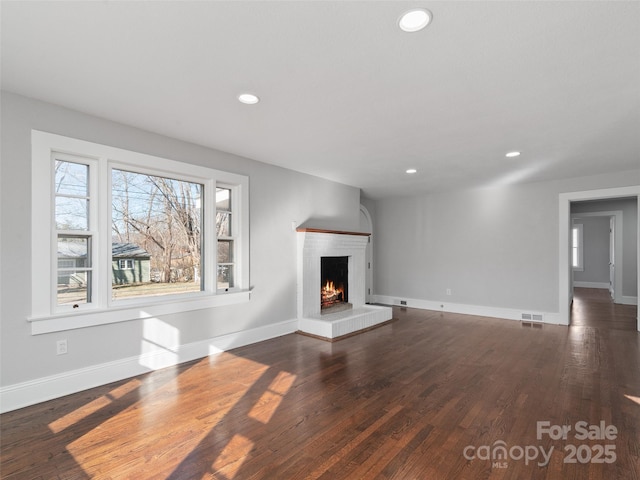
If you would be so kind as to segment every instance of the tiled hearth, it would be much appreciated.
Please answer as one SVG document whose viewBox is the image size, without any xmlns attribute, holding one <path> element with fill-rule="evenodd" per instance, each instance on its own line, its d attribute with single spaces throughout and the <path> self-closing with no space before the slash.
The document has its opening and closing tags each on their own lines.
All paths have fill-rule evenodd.
<svg viewBox="0 0 640 480">
<path fill-rule="evenodd" d="M 368 305 L 365 303 L 366 255 L 369 234 L 310 229 L 297 229 L 298 267 L 297 306 L 298 328 L 301 332 L 329 339 L 333 339 L 384 323 L 392 318 L 392 309 L 388 307 Z M 350 309 L 334 313 L 321 313 L 321 260 L 322 256 L 348 257 L 348 277 Z"/>
</svg>

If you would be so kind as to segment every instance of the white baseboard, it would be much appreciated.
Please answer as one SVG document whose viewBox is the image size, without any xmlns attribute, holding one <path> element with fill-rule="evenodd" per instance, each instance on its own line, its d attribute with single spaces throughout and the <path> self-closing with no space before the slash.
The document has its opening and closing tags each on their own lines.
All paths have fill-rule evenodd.
<svg viewBox="0 0 640 480">
<path fill-rule="evenodd" d="M 574 281 L 573 284 L 574 287 L 584 288 L 607 289 L 608 291 L 610 284 L 607 282 L 596 282 L 578 281 Z"/>
<path fill-rule="evenodd" d="M 634 296 L 622 296 L 621 299 L 621 303 L 627 305 L 638 305 L 638 297 Z"/>
<path fill-rule="evenodd" d="M 489 317 L 521 321 L 523 312 L 542 316 L 542 323 L 555 324 L 560 324 L 559 319 L 559 313 L 547 312 L 542 312 L 529 309 L 517 309 L 497 307 L 492 307 L 444 302 L 380 295 L 374 295 L 374 301 L 383 305 L 403 306 L 414 308 L 429 310 Z M 401 300 L 407 304 L 400 304 Z"/>
<path fill-rule="evenodd" d="M 297 320 L 291 320 L 212 338 L 179 346 L 174 349 L 157 350 L 135 356 L 45 377 L 0 388 L 0 413 L 3 413 L 91 388 L 128 378 L 162 368 L 220 353 L 232 349 L 295 332 L 297 328 Z"/>
</svg>

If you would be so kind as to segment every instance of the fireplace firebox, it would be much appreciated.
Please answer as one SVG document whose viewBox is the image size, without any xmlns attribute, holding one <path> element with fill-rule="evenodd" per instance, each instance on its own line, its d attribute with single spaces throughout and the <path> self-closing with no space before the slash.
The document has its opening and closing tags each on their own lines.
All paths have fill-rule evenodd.
<svg viewBox="0 0 640 480">
<path fill-rule="evenodd" d="M 334 310 L 337 308 L 343 308 L 348 305 L 348 274 L 349 256 L 339 256 L 337 257 L 321 257 L 321 309 L 325 314 L 328 309 Z"/>
</svg>

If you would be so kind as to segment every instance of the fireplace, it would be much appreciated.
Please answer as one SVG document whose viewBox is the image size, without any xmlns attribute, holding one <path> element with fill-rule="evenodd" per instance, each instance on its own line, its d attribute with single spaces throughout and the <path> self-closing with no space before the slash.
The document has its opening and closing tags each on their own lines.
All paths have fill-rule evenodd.
<svg viewBox="0 0 640 480">
<path fill-rule="evenodd" d="M 367 262 L 365 256 L 370 233 L 335 231 L 308 228 L 297 228 L 298 273 L 297 292 L 297 305 L 298 327 L 300 332 L 327 339 L 335 339 L 389 321 L 392 317 L 392 310 L 388 307 L 365 304 Z M 333 306 L 322 306 L 323 295 L 335 302 Z M 324 293 L 326 287 L 331 291 Z"/>
<path fill-rule="evenodd" d="M 320 296 L 322 313 L 327 313 L 351 307 L 348 303 L 348 272 L 349 256 L 329 257 L 325 256 L 321 258 L 321 289 Z"/>
</svg>

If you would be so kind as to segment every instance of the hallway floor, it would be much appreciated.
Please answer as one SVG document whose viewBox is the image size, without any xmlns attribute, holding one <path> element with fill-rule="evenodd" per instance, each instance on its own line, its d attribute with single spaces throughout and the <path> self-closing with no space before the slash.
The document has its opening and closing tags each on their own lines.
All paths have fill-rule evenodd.
<svg viewBox="0 0 640 480">
<path fill-rule="evenodd" d="M 574 288 L 574 299 L 571 311 L 571 325 L 599 328 L 637 331 L 637 306 L 633 305 L 628 305 L 614 304 L 610 296 L 609 291 L 604 289 L 584 288 Z"/>
</svg>

